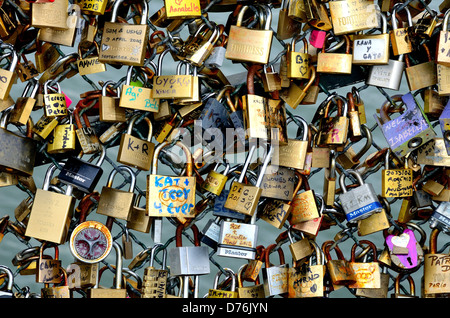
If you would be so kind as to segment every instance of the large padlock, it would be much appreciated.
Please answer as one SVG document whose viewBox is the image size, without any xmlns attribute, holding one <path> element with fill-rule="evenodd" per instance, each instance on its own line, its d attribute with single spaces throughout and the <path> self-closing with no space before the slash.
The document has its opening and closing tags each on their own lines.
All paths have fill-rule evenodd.
<svg viewBox="0 0 450 318">
<path fill-rule="evenodd" d="M 325 260 L 325 256 L 318 245 L 314 240 L 309 240 L 309 242 L 314 248 L 313 255 L 310 256 L 308 262 L 300 265 L 291 267 L 288 274 L 288 298 L 300 298 L 323 297 L 324 293 L 324 278 L 326 271 Z M 313 265 L 313 260 L 315 258 L 316 265 Z"/>
<path fill-rule="evenodd" d="M 56 0 L 50 3 L 33 3 L 32 7 L 31 26 L 38 28 L 50 28 L 59 29 L 63 30 L 68 28 L 67 24 L 68 10 L 69 0 Z"/>
<path fill-rule="evenodd" d="M 267 15 L 265 21 L 263 30 L 254 29 L 250 29 L 242 26 L 244 15 L 249 6 L 245 5 L 240 9 L 236 25 L 232 25 L 229 32 L 228 42 L 225 57 L 226 58 L 236 62 L 247 62 L 267 65 L 269 58 L 272 44 L 273 32 L 270 28 L 272 19 L 272 14 L 270 9 L 266 8 Z"/>
<path fill-rule="evenodd" d="M 348 191 L 345 184 L 345 180 L 346 174 L 341 174 L 339 181 L 342 193 L 338 196 L 340 201 L 348 222 L 354 222 L 366 218 L 375 213 L 378 213 L 382 211 L 382 206 L 378 199 L 377 195 L 371 183 L 364 183 L 362 176 L 354 170 L 346 170 L 346 172 L 355 177 L 360 185 Z"/>
<path fill-rule="evenodd" d="M 51 164 L 47 170 L 42 189 L 37 189 L 25 234 L 27 236 L 59 244 L 63 244 L 66 240 L 68 235 L 70 222 L 74 211 L 75 198 L 72 195 L 73 188 L 68 186 L 64 194 L 49 191 L 51 177 L 56 169 L 56 165 Z"/>
<path fill-rule="evenodd" d="M 129 66 L 127 72 L 126 82 L 123 86 L 121 91 L 119 103 L 119 107 L 136 110 L 143 111 L 153 112 L 154 113 L 159 111 L 160 100 L 152 97 L 152 89 L 145 87 L 136 86 L 131 84 L 132 76 L 133 69 L 138 69 L 132 66 Z"/>
<path fill-rule="evenodd" d="M 73 112 L 73 117 L 75 120 L 76 127 L 76 131 L 75 131 L 84 154 L 92 154 L 97 152 L 101 150 L 100 147 L 101 145 L 98 136 L 96 135 L 95 128 L 91 127 L 89 119 L 85 111 L 82 115 L 85 125 L 84 127 L 82 123 L 80 116 L 80 108 L 76 107 Z"/>
<path fill-rule="evenodd" d="M 133 171 L 127 166 L 120 166 L 116 169 L 112 170 L 108 178 L 107 185 L 102 187 L 96 213 L 110 217 L 125 220 L 129 219 L 135 199 L 134 188 L 135 190 L 136 177 Z M 112 184 L 116 175 L 119 171 L 124 172 L 131 177 L 130 186 L 128 191 L 121 190 L 112 187 Z"/>
<path fill-rule="evenodd" d="M 169 50 L 166 50 L 160 54 L 158 58 L 157 71 L 153 79 L 153 84 L 151 97 L 155 99 L 165 99 L 188 98 L 193 98 L 193 82 L 194 80 L 192 75 L 162 75 L 162 70 L 163 60 L 166 54 L 170 52 Z"/>
<path fill-rule="evenodd" d="M 442 22 L 442 29 L 439 34 L 438 42 L 436 50 L 436 58 L 435 60 L 437 64 L 443 65 L 449 67 L 450 65 L 450 49 L 448 43 L 450 35 L 450 32 L 448 31 L 448 27 L 450 16 L 450 9 L 445 12 L 444 18 Z"/>
<path fill-rule="evenodd" d="M 119 8 L 123 1 L 123 0 L 114 2 L 112 11 L 111 20 L 105 23 L 99 52 L 99 62 L 110 64 L 122 64 L 136 66 L 143 66 L 149 35 L 149 26 L 147 23 L 148 5 L 146 1 L 142 1 L 142 14 L 139 25 L 116 22 Z"/>
<path fill-rule="evenodd" d="M 194 236 L 194 246 L 182 246 L 182 234 L 184 230 L 184 224 L 179 224 L 176 229 L 176 247 L 169 249 L 168 254 L 168 264 L 170 267 L 170 274 L 177 276 L 190 276 L 205 275 L 210 273 L 210 265 L 208 247 L 200 245 L 199 232 L 197 227 L 195 224 L 190 227 L 192 229 Z"/>
<path fill-rule="evenodd" d="M 390 118 L 388 114 L 392 105 L 389 101 L 384 103 L 380 110 L 380 120 L 374 113 L 374 116 L 386 140 L 394 155 L 400 158 L 402 158 L 412 151 L 418 148 L 434 138 L 436 134 L 419 107 L 416 103 L 414 96 L 410 93 L 403 95 L 395 95 L 391 97 L 392 101 L 397 102 L 401 100 L 406 107 L 403 114 L 393 119 Z"/>
<path fill-rule="evenodd" d="M 127 289 L 122 288 L 122 284 L 123 276 L 122 278 L 123 266 L 123 252 L 121 246 L 117 243 L 113 241 L 113 246 L 116 253 L 116 257 L 115 270 L 116 270 L 114 282 L 115 287 L 111 288 L 104 288 L 98 285 L 98 283 L 92 288 L 88 289 L 88 298 L 127 298 Z M 100 281 L 102 275 L 99 275 L 98 280 Z"/>
<path fill-rule="evenodd" d="M 243 280 L 242 276 L 246 269 L 249 265 L 247 264 L 243 264 L 239 269 L 237 277 L 238 279 L 238 284 L 237 291 L 240 299 L 241 298 L 265 298 L 265 291 L 264 284 L 260 284 L 259 279 L 259 275 L 257 278 L 254 283 L 254 285 L 248 286 L 244 286 L 243 284 Z"/>
<path fill-rule="evenodd" d="M 351 45 L 349 37 L 347 35 L 343 35 L 346 45 L 345 53 L 331 53 L 327 52 L 324 46 L 317 56 L 317 72 L 320 73 L 343 74 L 352 74 L 352 63 L 353 55 L 350 51 L 350 47 Z M 333 1 L 329 3 L 342 2 L 340 1 Z"/>
<path fill-rule="evenodd" d="M 99 49 L 97 42 L 94 41 L 93 43 L 96 50 L 97 54 L 93 53 L 89 55 L 83 57 L 83 53 L 82 50 L 83 48 L 89 51 L 89 47 L 82 47 L 79 43 L 78 50 L 79 58 L 77 61 L 78 70 L 80 75 L 86 75 L 98 73 L 106 71 L 106 64 L 99 62 L 98 57 L 98 53 Z"/>
<path fill-rule="evenodd" d="M 195 199 L 196 179 L 193 175 L 193 165 L 191 153 L 186 145 L 179 141 L 175 143 L 184 153 L 186 161 L 186 176 L 169 176 L 157 174 L 158 160 L 159 155 L 163 148 L 170 146 L 171 142 L 165 141 L 156 147 L 153 157 L 151 174 L 147 178 L 147 208 L 149 216 L 158 217 L 170 217 L 181 216 L 187 218 L 191 218 L 195 217 L 195 213 L 194 209 L 195 203 Z"/>
<path fill-rule="evenodd" d="M 435 62 L 432 59 L 431 53 L 426 44 L 424 44 L 421 46 L 425 49 L 427 60 L 426 62 L 420 63 L 415 65 L 411 65 L 409 55 L 405 55 L 405 62 L 406 66 L 405 71 L 410 92 L 420 89 L 432 86 L 437 84 L 437 71 Z"/>
<path fill-rule="evenodd" d="M 409 197 L 413 195 L 413 170 L 408 167 L 408 161 L 406 157 L 405 162 L 405 167 L 396 169 L 389 169 L 389 165 L 390 149 L 386 153 L 385 164 L 385 168 L 382 172 L 382 197 Z"/>
<path fill-rule="evenodd" d="M 356 288 L 356 294 L 362 289 L 371 288 L 380 288 L 381 277 L 380 274 L 380 267 L 377 258 L 377 252 L 375 244 L 373 242 L 366 240 L 360 240 L 358 244 L 364 245 L 368 245 L 368 248 L 372 250 L 372 261 L 370 262 L 362 261 L 364 262 L 356 262 L 356 249 L 360 246 L 356 243 L 352 246 L 351 253 L 351 259 L 350 263 L 353 269 L 355 276 L 354 276 L 356 280 L 355 284 L 349 285 L 349 288 Z M 368 252 L 364 256 L 365 259 L 368 255 Z"/>
<path fill-rule="evenodd" d="M 304 169 L 306 163 L 306 159 L 308 147 L 310 142 L 308 139 L 308 133 L 309 131 L 308 124 L 302 117 L 298 116 L 292 116 L 297 120 L 301 122 L 303 128 L 302 135 L 294 139 L 289 138 L 287 145 L 280 145 L 274 152 L 272 159 L 272 164 L 277 164 L 281 166 L 300 170 Z M 294 120 L 288 117 L 287 124 L 288 125 Z"/>
<path fill-rule="evenodd" d="M 377 35 L 369 34 L 358 34 L 354 36 L 353 41 L 353 64 L 367 65 L 382 64 L 387 64 L 389 57 L 390 37 L 387 28 L 387 23 L 386 16 L 381 12 L 382 28 L 382 34 Z"/>
<path fill-rule="evenodd" d="M 22 94 L 22 96 L 17 98 L 9 119 L 10 123 L 21 125 L 26 125 L 28 120 L 35 105 L 36 101 L 35 97 L 39 86 L 37 83 L 32 80 L 27 83 L 27 84 Z M 32 89 L 30 96 L 27 96 L 31 87 Z"/>
<path fill-rule="evenodd" d="M 137 114 L 131 118 L 126 133 L 123 133 L 121 139 L 117 157 L 117 161 L 123 164 L 145 171 L 149 171 L 150 169 L 153 157 L 155 145 L 151 141 L 153 134 L 153 125 L 148 117 L 144 117 L 143 120 L 149 125 L 148 135 L 146 140 L 141 139 L 132 135 L 134 125 L 136 121 L 141 115 Z"/>
<path fill-rule="evenodd" d="M 101 148 L 101 152 L 96 164 L 92 164 L 91 162 L 83 160 L 78 157 L 72 156 L 68 158 L 64 166 L 61 170 L 58 176 L 59 181 L 65 184 L 70 185 L 79 190 L 87 194 L 92 193 L 95 189 L 103 173 L 101 166 L 106 156 L 106 147 L 102 146 Z M 93 156 L 89 159 L 92 160 Z"/>
<path fill-rule="evenodd" d="M 244 181 L 248 167 L 250 164 L 252 156 L 256 149 L 256 145 L 253 145 L 249 151 L 242 171 L 238 181 L 234 181 L 231 185 L 231 189 L 226 200 L 224 207 L 237 212 L 250 216 L 254 215 L 258 205 L 259 199 L 261 197 L 262 189 L 261 187 L 264 175 L 275 148 L 269 145 L 267 150 L 263 165 L 259 173 L 255 186 L 245 184 Z"/>
<path fill-rule="evenodd" d="M 374 65 L 370 68 L 368 76 L 366 80 L 366 84 L 368 85 L 395 90 L 399 90 L 402 80 L 404 70 L 406 66 L 403 61 L 404 55 L 399 55 L 398 60 L 392 59 L 388 59 L 388 64 L 384 65 Z"/>
<path fill-rule="evenodd" d="M 348 135 L 348 130 L 350 121 L 347 116 L 348 112 L 348 103 L 345 97 L 338 95 L 331 95 L 321 104 L 325 106 L 325 112 L 323 118 L 321 118 L 319 126 L 320 129 L 319 134 L 318 145 L 326 145 L 330 147 L 335 147 L 340 146 L 346 143 Z M 337 116 L 333 117 L 329 116 L 331 112 L 330 107 L 335 97 L 337 100 Z"/>
<path fill-rule="evenodd" d="M 201 67 L 212 52 L 213 49 L 221 34 L 218 26 L 214 24 L 213 27 L 215 28 L 212 30 L 206 31 L 206 35 L 209 34 L 205 39 L 204 37 L 200 43 L 195 43 L 191 48 L 190 46 L 185 59 L 195 67 Z M 205 31 L 204 28 L 207 27 L 206 23 L 202 23 L 198 28 L 195 34 L 194 33 L 194 38 L 198 37 L 201 33 Z"/>
</svg>

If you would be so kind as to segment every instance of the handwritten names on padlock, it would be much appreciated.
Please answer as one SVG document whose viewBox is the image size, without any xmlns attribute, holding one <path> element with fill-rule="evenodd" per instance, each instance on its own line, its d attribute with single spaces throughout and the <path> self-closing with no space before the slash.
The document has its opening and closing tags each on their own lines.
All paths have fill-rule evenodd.
<svg viewBox="0 0 450 318">
<path fill-rule="evenodd" d="M 160 103 L 159 99 L 151 97 L 151 90 L 147 88 L 129 85 L 124 85 L 124 90 L 121 95 L 119 107 L 136 109 L 137 110 L 142 110 L 152 112 L 158 112 Z"/>
<path fill-rule="evenodd" d="M 177 177 L 154 175 L 149 175 L 148 184 L 151 189 L 149 193 L 148 216 L 167 217 L 174 217 L 178 215 L 185 217 L 194 217 L 193 213 L 193 209 L 195 201 L 195 178 L 191 177 Z"/>
<path fill-rule="evenodd" d="M 153 82 L 152 97 L 156 99 L 162 99 L 185 98 L 192 98 L 192 93 L 193 77 L 189 75 L 175 75 L 177 76 L 169 75 L 164 76 L 155 76 Z"/>
<path fill-rule="evenodd" d="M 44 101 L 45 113 L 47 117 L 55 117 L 64 116 L 68 115 L 65 95 L 61 93 L 56 93 L 58 94 L 45 94 L 44 97 Z"/>
</svg>

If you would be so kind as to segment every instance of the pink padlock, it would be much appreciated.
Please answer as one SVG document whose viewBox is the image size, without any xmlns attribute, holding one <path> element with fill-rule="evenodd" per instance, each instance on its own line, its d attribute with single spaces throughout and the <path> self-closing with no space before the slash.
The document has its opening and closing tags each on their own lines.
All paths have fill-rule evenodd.
<svg viewBox="0 0 450 318">
<path fill-rule="evenodd" d="M 61 93 L 64 94 L 66 103 L 66 107 L 69 108 L 72 103 L 72 101 L 62 90 Z"/>
<path fill-rule="evenodd" d="M 315 29 L 311 31 L 309 40 L 310 44 L 316 48 L 320 49 L 323 47 L 325 40 L 326 36 L 326 32 L 321 30 L 320 30 Z"/>
</svg>

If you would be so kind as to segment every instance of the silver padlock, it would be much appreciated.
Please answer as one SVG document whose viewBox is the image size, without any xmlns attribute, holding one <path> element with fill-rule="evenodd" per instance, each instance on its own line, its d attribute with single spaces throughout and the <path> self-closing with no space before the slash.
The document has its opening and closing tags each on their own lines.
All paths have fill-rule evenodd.
<svg viewBox="0 0 450 318">
<path fill-rule="evenodd" d="M 398 91 L 400 87 L 405 66 L 405 62 L 403 60 L 403 55 L 399 55 L 398 60 L 390 59 L 388 60 L 388 64 L 384 65 L 375 65 L 370 68 L 368 76 L 365 83 L 368 85 L 390 89 Z"/>
<path fill-rule="evenodd" d="M 209 220 L 205 226 L 201 233 L 201 242 L 207 245 L 215 250 L 216 248 L 217 250 L 217 244 L 219 240 L 222 219 L 221 217 L 217 217 Z"/>
<path fill-rule="evenodd" d="M 14 276 L 12 271 L 7 266 L 1 265 L 0 266 L 0 272 L 5 272 L 7 275 L 7 283 L 6 290 L 4 290 L 0 291 L 0 298 L 15 298 L 14 294 L 12 290 L 14 281 Z"/>
<path fill-rule="evenodd" d="M 194 238 L 195 246 L 182 246 L 182 232 L 184 228 L 184 224 L 177 225 L 176 234 L 176 247 L 170 249 L 168 253 L 168 261 L 170 268 L 170 274 L 177 276 L 193 276 L 209 274 L 210 272 L 210 265 L 208 249 L 206 246 L 200 246 L 199 232 L 196 225 L 192 225 L 191 228 L 194 234 Z"/>
<path fill-rule="evenodd" d="M 345 170 L 357 179 L 359 186 L 347 191 L 345 184 L 345 173 L 341 174 L 339 181 L 342 192 L 339 197 L 340 202 L 345 213 L 348 222 L 355 222 L 359 220 L 364 219 L 375 213 L 381 212 L 383 210 L 372 184 L 364 182 L 360 174 L 354 170 Z"/>
<path fill-rule="evenodd" d="M 262 269 L 263 280 L 264 284 L 264 288 L 266 297 L 284 294 L 288 292 L 288 276 L 289 266 L 285 262 L 284 257 L 284 253 L 280 246 L 277 251 L 279 255 L 280 265 L 275 265 L 271 266 L 269 259 L 269 255 L 273 249 L 278 245 L 272 244 L 265 249 L 265 268 Z"/>
<path fill-rule="evenodd" d="M 450 202 L 441 202 L 431 215 L 430 217 L 429 224 L 430 228 L 434 229 L 435 227 L 444 233 L 449 234 L 450 232 Z"/>
</svg>

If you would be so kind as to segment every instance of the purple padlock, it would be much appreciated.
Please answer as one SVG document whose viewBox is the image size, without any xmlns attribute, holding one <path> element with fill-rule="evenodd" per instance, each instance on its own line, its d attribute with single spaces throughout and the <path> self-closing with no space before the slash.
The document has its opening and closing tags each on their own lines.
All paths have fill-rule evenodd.
<svg viewBox="0 0 450 318">
<path fill-rule="evenodd" d="M 402 270 L 411 270 L 417 268 L 420 261 L 423 257 L 423 251 L 412 230 L 410 229 L 405 229 L 402 234 L 398 235 L 388 235 L 386 238 L 386 244 L 389 250 L 390 256 L 391 257 L 392 265 L 401 269 Z"/>
</svg>

